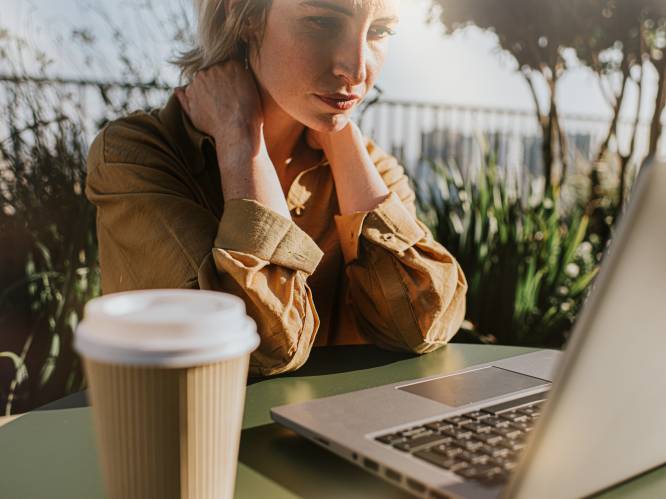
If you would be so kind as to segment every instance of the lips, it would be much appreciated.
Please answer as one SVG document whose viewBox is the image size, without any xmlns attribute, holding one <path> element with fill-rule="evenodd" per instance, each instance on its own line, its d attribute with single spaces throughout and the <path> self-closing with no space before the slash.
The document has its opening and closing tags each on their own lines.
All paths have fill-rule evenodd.
<svg viewBox="0 0 666 499">
<path fill-rule="evenodd" d="M 358 101 L 360 97 L 354 94 L 347 95 L 343 94 L 330 94 L 328 95 L 316 95 L 319 99 L 331 107 L 337 110 L 341 111 L 345 111 L 351 109 Z"/>
</svg>

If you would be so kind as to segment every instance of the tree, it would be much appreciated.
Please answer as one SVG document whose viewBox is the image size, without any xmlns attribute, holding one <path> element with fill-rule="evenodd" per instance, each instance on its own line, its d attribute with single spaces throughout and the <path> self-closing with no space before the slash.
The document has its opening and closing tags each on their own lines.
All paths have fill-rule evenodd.
<svg viewBox="0 0 666 499">
<path fill-rule="evenodd" d="M 657 96 L 650 127 L 648 155 L 655 155 L 661 131 L 661 117 L 663 113 L 666 80 L 664 76 L 664 49 L 666 33 L 666 3 L 652 0 L 617 1 L 611 0 L 587 0 L 579 3 L 582 18 L 592 20 L 586 34 L 575 40 L 573 47 L 579 60 L 594 70 L 599 77 L 600 87 L 613 113 L 606 136 L 598 151 L 596 164 L 600 164 L 608 152 L 611 141 L 615 139 L 620 165 L 620 176 L 617 211 L 621 210 L 625 194 L 627 170 L 631 160 L 635 155 L 643 101 L 645 65 L 653 64 L 658 73 Z M 639 88 L 636 109 L 632 111 L 633 115 L 628 148 L 623 149 L 618 138 L 618 125 L 625 103 L 626 89 L 631 81 Z M 590 194 L 591 206 L 595 206 L 595 199 L 598 195 L 597 186 L 592 182 Z M 599 176 L 593 175 L 593 180 Z"/>
<path fill-rule="evenodd" d="M 472 24 L 495 33 L 502 48 L 514 56 L 530 91 L 543 138 L 542 153 L 547 193 L 560 185 L 566 172 L 568 157 L 566 138 L 560 122 L 556 99 L 558 82 L 566 68 L 562 49 L 571 45 L 582 30 L 580 23 L 575 14 L 577 0 L 563 0 L 556 2 L 545 0 L 504 0 L 500 2 L 489 0 L 432 0 L 440 8 L 438 13 L 432 12 L 448 29 L 455 31 Z M 539 79 L 546 85 L 548 96 L 546 104 L 540 101 L 538 91 Z M 558 163 L 562 166 L 559 182 L 554 177 L 554 168 Z"/>
<path fill-rule="evenodd" d="M 661 137 L 663 129 L 662 124 L 662 118 L 666 105 L 666 3 L 662 0 L 644 0 L 645 4 L 641 12 L 641 23 L 644 42 L 644 54 L 650 63 L 655 67 L 658 77 L 657 90 L 653 112 L 651 120 L 648 157 L 654 156 L 657 152 L 658 142 Z"/>
<path fill-rule="evenodd" d="M 567 150 L 566 137 L 561 127 L 556 101 L 558 81 L 567 68 L 564 53 L 566 49 L 573 48 L 579 60 L 593 69 L 598 75 L 613 114 L 607 135 L 599 150 L 599 157 L 603 156 L 612 140 L 616 139 L 618 123 L 629 81 L 634 80 L 642 92 L 643 64 L 653 64 L 659 76 L 658 90 L 650 128 L 649 155 L 655 154 L 661 131 L 661 117 L 666 105 L 666 3 L 662 0 L 563 0 L 556 2 L 545 0 L 432 0 L 435 7 L 431 14 L 433 18 L 438 18 L 448 29 L 455 31 L 472 24 L 495 33 L 502 48 L 514 56 L 529 88 L 543 136 L 543 158 L 546 186 L 561 184 L 567 168 Z M 549 100 L 545 106 L 540 102 L 537 89 L 539 79 L 545 82 Z M 635 138 L 641 109 L 636 114 L 633 137 L 623 170 L 633 154 L 636 143 Z M 621 82 L 619 89 L 608 91 L 602 82 L 618 75 Z M 562 167 L 560 181 L 554 184 L 553 169 L 558 162 Z M 624 176 L 620 182 L 624 189 Z"/>
</svg>

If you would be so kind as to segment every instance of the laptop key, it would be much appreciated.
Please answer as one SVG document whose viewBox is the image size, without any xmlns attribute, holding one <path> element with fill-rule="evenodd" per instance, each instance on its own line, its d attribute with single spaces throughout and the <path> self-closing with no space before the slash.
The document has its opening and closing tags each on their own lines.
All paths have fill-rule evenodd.
<svg viewBox="0 0 666 499">
<path fill-rule="evenodd" d="M 474 421 L 467 421 L 469 422 L 462 423 L 460 426 L 461 429 L 470 430 L 468 431 L 476 432 L 483 431 L 484 427 L 489 429 L 493 427 Z"/>
<path fill-rule="evenodd" d="M 468 462 L 464 461 L 456 461 L 456 462 L 447 468 L 448 469 L 453 472 L 458 472 L 463 469 L 467 468 L 471 466 Z"/>
<path fill-rule="evenodd" d="M 399 432 L 402 436 L 406 438 L 410 438 L 420 434 L 423 433 L 431 431 L 427 429 L 423 426 L 417 426 L 419 427 L 415 427 Z"/>
<path fill-rule="evenodd" d="M 398 442 L 403 441 L 406 439 L 399 433 L 395 433 L 393 434 L 382 435 L 375 438 L 375 440 L 380 442 L 384 444 L 391 445 Z"/>
<path fill-rule="evenodd" d="M 483 420 L 483 424 L 496 428 L 509 427 L 511 424 L 511 420 L 499 417 L 500 416 L 489 416 L 487 419 Z"/>
<path fill-rule="evenodd" d="M 525 443 L 521 441 L 513 441 L 507 443 L 507 447 L 512 451 L 516 452 L 521 450 L 525 447 Z"/>
<path fill-rule="evenodd" d="M 474 453 L 466 449 L 462 448 L 461 447 L 461 452 L 453 453 L 452 452 L 450 457 L 451 457 L 455 459 L 456 461 L 460 461 L 471 462 L 475 455 Z"/>
<path fill-rule="evenodd" d="M 471 438 L 473 434 L 471 431 L 458 428 L 450 430 L 444 430 L 440 433 L 443 435 L 446 435 L 456 440 L 463 440 Z"/>
<path fill-rule="evenodd" d="M 505 437 L 511 440 L 517 440 L 525 438 L 526 434 L 522 431 L 518 429 L 514 429 L 513 431 L 510 431 L 505 434 Z"/>
<path fill-rule="evenodd" d="M 489 414 L 487 418 L 483 420 L 484 423 L 488 425 L 495 425 L 499 422 L 504 420 L 498 416 L 492 415 Z"/>
<path fill-rule="evenodd" d="M 469 413 L 468 413 L 464 415 L 468 418 L 473 419 L 478 422 L 478 421 L 482 421 L 488 418 L 492 417 L 489 413 L 481 411 L 476 411 Z"/>
<path fill-rule="evenodd" d="M 474 458 L 478 456 L 476 452 L 472 452 L 463 447 L 457 446 L 453 446 L 439 445 L 441 446 L 436 446 L 429 449 L 433 452 L 449 458 L 455 459 L 457 461 L 465 461 L 471 463 Z"/>
<path fill-rule="evenodd" d="M 406 452 L 410 452 L 418 448 L 426 446 L 434 443 L 440 441 L 446 440 L 448 437 L 438 434 L 429 434 L 410 439 L 402 442 L 395 443 L 393 447 L 399 450 Z"/>
<path fill-rule="evenodd" d="M 484 443 L 481 441 L 473 439 L 471 439 L 464 442 L 465 449 L 474 452 L 478 450 L 483 447 L 484 447 Z"/>
<path fill-rule="evenodd" d="M 465 452 L 464 448 L 458 445 L 455 445 L 452 443 L 449 444 L 437 445 L 433 447 L 429 448 L 429 450 L 438 454 L 451 458 L 456 456 Z"/>
<path fill-rule="evenodd" d="M 485 454 L 475 454 L 470 460 L 471 463 L 476 465 L 485 464 L 486 464 L 493 461 L 492 460 L 490 456 Z"/>
<path fill-rule="evenodd" d="M 453 459 L 431 451 L 426 449 L 427 450 L 420 450 L 412 454 L 416 457 L 426 461 L 437 466 L 441 468 L 448 469 L 457 462 Z"/>
<path fill-rule="evenodd" d="M 458 440 L 464 440 L 469 439 L 473 437 L 473 432 L 468 430 L 461 429 L 457 429 L 459 430 L 455 432 L 455 438 Z"/>
<path fill-rule="evenodd" d="M 492 451 L 491 455 L 495 458 L 503 458 L 509 455 L 511 451 L 507 448 L 497 448 Z"/>
<path fill-rule="evenodd" d="M 500 414 L 500 417 L 509 420 L 509 421 L 518 423 L 527 422 L 530 418 L 526 415 L 521 413 L 517 411 L 510 411 Z"/>
<path fill-rule="evenodd" d="M 527 435 L 523 430 L 519 429 L 513 426 L 506 428 L 495 428 L 491 431 L 496 435 L 501 436 L 511 440 L 515 440 L 523 437 Z"/>
<path fill-rule="evenodd" d="M 425 424 L 424 427 L 432 431 L 436 431 L 437 432 L 445 430 L 449 430 L 453 429 L 455 425 L 445 420 L 441 421 L 436 421 L 429 423 Z"/>
<path fill-rule="evenodd" d="M 534 422 L 530 421 L 524 422 L 519 422 L 513 421 L 510 423 L 511 427 L 520 429 L 524 432 L 528 432 L 532 430 L 534 426 Z"/>
<path fill-rule="evenodd" d="M 435 445 L 429 447 L 432 448 L 444 448 L 444 447 L 448 448 L 452 446 L 454 446 L 455 442 L 454 439 L 449 436 L 444 435 L 440 435 L 440 440 L 435 443 Z"/>
<path fill-rule="evenodd" d="M 460 415 L 462 416 L 455 416 L 447 419 L 447 421 L 456 425 L 460 425 L 461 424 L 469 421 L 469 419 L 465 416 Z"/>
<path fill-rule="evenodd" d="M 491 433 L 489 434 L 478 434 L 476 438 L 486 443 L 486 444 L 490 446 L 495 446 L 505 441 L 503 435 L 495 433 Z"/>
<path fill-rule="evenodd" d="M 500 419 L 500 420 L 496 422 L 494 426 L 497 428 L 506 428 L 511 426 L 512 422 L 511 420 L 507 419 Z"/>
<path fill-rule="evenodd" d="M 526 415 L 527 415 L 533 418 L 539 417 L 540 413 L 540 409 L 532 406 L 528 406 L 528 407 L 521 408 L 516 411 Z"/>
<path fill-rule="evenodd" d="M 492 457 L 492 453 L 497 449 L 495 447 L 485 444 L 474 452 L 478 455 L 484 454 Z"/>
<path fill-rule="evenodd" d="M 514 470 L 517 465 L 517 462 L 515 461 L 506 461 L 502 463 L 503 468 L 508 472 L 510 472 Z"/>
</svg>

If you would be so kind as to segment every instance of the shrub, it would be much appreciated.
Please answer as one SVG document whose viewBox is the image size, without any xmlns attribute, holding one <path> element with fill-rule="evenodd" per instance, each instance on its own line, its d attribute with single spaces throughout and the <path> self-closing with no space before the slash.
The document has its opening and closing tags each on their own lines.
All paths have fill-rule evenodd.
<svg viewBox="0 0 666 499">
<path fill-rule="evenodd" d="M 95 211 L 83 194 L 85 171 L 86 143 L 80 124 L 64 116 L 48 117 L 35 94 L 27 102 L 20 93 L 8 94 L 14 105 L 1 106 L 6 110 L 0 128 L 8 131 L 7 139 L 0 141 L 0 248 L 0 327 L 2 331 L 4 352 L 0 352 L 0 415 L 21 412 L 81 389 L 84 382 L 78 356 L 71 350 L 72 334 L 81 316 L 85 302 L 100 292 L 95 231 Z"/>
<path fill-rule="evenodd" d="M 539 194 L 538 181 L 527 176 L 521 188 L 517 179 L 512 181 L 495 163 L 490 153 L 478 172 L 465 178 L 456 164 L 444 165 L 440 160 L 424 162 L 414 177 L 420 216 L 432 229 L 434 237 L 448 248 L 460 262 L 469 282 L 467 319 L 471 332 L 461 334 L 458 339 L 500 344 L 559 347 L 563 345 L 584 299 L 586 289 L 596 275 L 600 258 L 600 243 L 597 237 L 588 235 L 588 219 L 581 207 L 575 205 L 565 212 L 560 205 L 558 191 L 548 191 L 546 195 Z"/>
</svg>

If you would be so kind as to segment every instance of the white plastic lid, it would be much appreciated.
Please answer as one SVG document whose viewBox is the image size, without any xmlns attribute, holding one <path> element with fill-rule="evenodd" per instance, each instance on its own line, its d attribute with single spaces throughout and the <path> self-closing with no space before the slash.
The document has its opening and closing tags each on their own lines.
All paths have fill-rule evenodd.
<svg viewBox="0 0 666 499">
<path fill-rule="evenodd" d="M 84 318 L 75 331 L 74 348 L 85 357 L 114 364 L 169 367 L 185 367 L 210 363 L 247 354 L 257 348 L 260 340 L 256 330 L 256 323 L 246 314 L 244 301 L 234 295 L 212 291 L 167 289 L 169 290 L 146 290 L 109 294 L 89 301 L 84 308 Z"/>
</svg>

